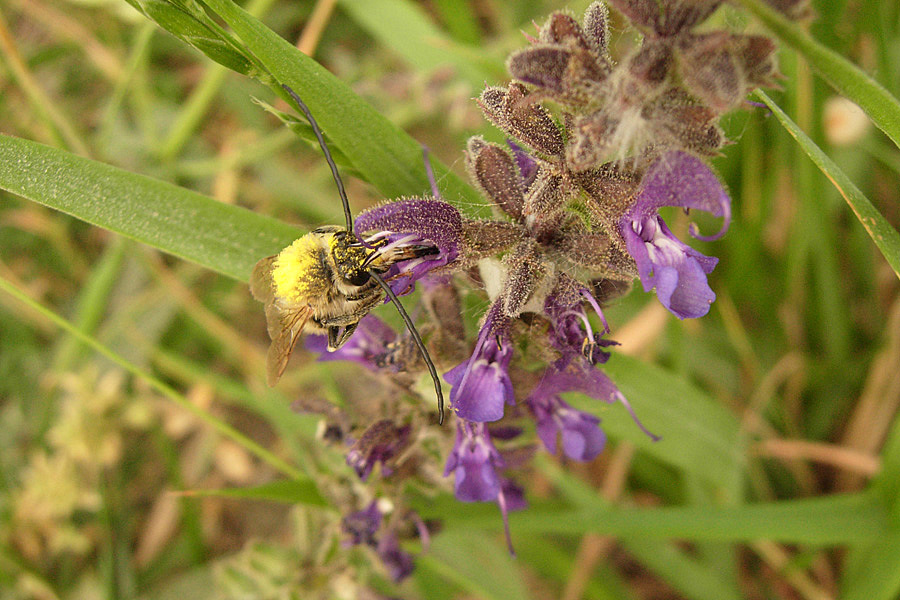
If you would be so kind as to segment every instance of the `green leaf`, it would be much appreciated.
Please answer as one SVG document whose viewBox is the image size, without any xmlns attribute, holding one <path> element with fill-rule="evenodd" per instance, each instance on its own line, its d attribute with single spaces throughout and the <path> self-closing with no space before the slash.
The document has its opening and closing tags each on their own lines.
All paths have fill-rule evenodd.
<svg viewBox="0 0 900 600">
<path fill-rule="evenodd" d="M 262 500 L 292 504 L 301 504 L 324 507 L 329 503 L 323 498 L 311 479 L 287 479 L 280 480 L 257 486 L 244 488 L 230 488 L 211 490 L 187 490 L 180 493 L 185 496 L 209 496 L 256 500 Z"/>
<path fill-rule="evenodd" d="M 290 225 L 239 207 L 226 205 L 192 191 L 161 181 L 84 158 L 31 141 L 0 135 L 0 188 L 185 259 L 246 282 L 256 261 L 279 251 L 302 233 Z"/>
<path fill-rule="evenodd" d="M 726 507 L 695 506 L 648 508 L 625 508 L 605 506 L 600 500 L 574 509 L 536 503 L 524 511 L 511 514 L 510 519 L 514 542 L 518 539 L 530 539 L 535 534 L 583 535 L 588 532 L 625 538 L 646 538 L 741 542 L 764 539 L 793 544 L 836 545 L 874 542 L 891 530 L 891 523 L 884 505 L 875 493 L 862 493 Z M 418 499 L 413 505 L 423 518 L 442 518 L 447 527 L 499 530 L 502 525 L 496 504 L 461 504 L 449 494 L 436 499 Z"/>
<path fill-rule="evenodd" d="M 690 552 L 671 543 L 634 537 L 623 541 L 623 547 L 644 565 L 653 571 L 671 586 L 688 598 L 710 600 L 738 600 L 745 597 L 728 582 L 726 575 L 711 565 L 692 556 Z"/>
<path fill-rule="evenodd" d="M 613 437 L 629 440 L 645 452 L 666 463 L 687 471 L 727 492 L 733 499 L 737 497 L 742 477 L 746 467 L 743 440 L 738 421 L 734 415 L 693 385 L 661 368 L 624 355 L 615 354 L 603 367 L 625 396 L 644 425 L 661 439 L 655 443 L 638 428 L 625 408 L 621 404 L 605 405 L 585 398 L 573 399 L 572 405 L 603 417 L 602 428 Z"/>
<path fill-rule="evenodd" d="M 488 600 L 526 599 L 530 597 L 519 570 L 507 550 L 483 532 L 468 530 L 448 529 L 436 536 L 427 553 L 418 557 L 420 566 L 436 571 L 477 598 Z"/>
<path fill-rule="evenodd" d="M 788 117 L 774 101 L 761 91 L 756 91 L 757 95 L 770 109 L 785 128 L 817 166 L 833 184 L 862 224 L 896 274 L 900 277 L 900 235 L 837 165 Z"/>
<path fill-rule="evenodd" d="M 864 551 L 854 556 L 842 582 L 842 593 L 840 597 L 846 600 L 895 600 L 900 592 L 900 544 L 900 532 L 895 529 Z"/>
<path fill-rule="evenodd" d="M 126 0 L 133 6 L 170 33 L 192 46 L 216 62 L 230 69 L 243 74 L 253 74 L 255 70 L 249 60 L 236 49 L 233 44 L 199 8 L 193 11 L 165 0 Z"/>
<path fill-rule="evenodd" d="M 386 119 L 342 82 L 230 0 L 204 0 L 205 4 L 228 24 L 265 68 L 277 81 L 289 85 L 306 103 L 323 130 L 360 173 L 387 198 L 422 195 L 431 191 L 424 167 L 421 145 L 395 125 Z M 476 216 L 488 216 L 491 210 L 474 189 L 436 161 L 433 166 L 445 200 Z M 287 101 L 288 95 L 278 88 L 278 93 Z"/>
<path fill-rule="evenodd" d="M 874 123 L 900 147 L 900 102 L 883 87 L 848 60 L 812 39 L 801 27 L 784 16 L 761 0 L 740 0 L 741 4 L 763 22 L 779 39 L 792 47 L 806 59 L 817 73 L 842 94 L 855 102 L 867 113 Z"/>
</svg>

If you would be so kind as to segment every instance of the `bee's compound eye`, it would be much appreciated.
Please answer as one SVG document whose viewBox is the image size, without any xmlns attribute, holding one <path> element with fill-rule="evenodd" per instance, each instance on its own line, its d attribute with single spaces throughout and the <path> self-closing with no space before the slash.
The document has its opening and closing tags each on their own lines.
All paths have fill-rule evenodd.
<svg viewBox="0 0 900 600">
<path fill-rule="evenodd" d="M 364 270 L 360 269 L 353 272 L 346 277 L 346 281 L 353 285 L 357 286 L 361 286 L 366 284 L 370 280 L 370 276 L 368 272 Z"/>
</svg>

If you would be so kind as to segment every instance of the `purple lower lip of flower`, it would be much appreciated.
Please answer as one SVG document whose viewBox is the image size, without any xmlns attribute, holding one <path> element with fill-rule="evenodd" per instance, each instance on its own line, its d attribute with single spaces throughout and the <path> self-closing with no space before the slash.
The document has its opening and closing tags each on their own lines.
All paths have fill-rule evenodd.
<svg viewBox="0 0 900 600">
<path fill-rule="evenodd" d="M 655 288 L 660 302 L 671 312 L 681 319 L 702 317 L 707 313 L 716 296 L 708 284 L 706 275 L 712 272 L 718 261 L 716 257 L 707 257 L 677 239 L 659 216 L 648 216 L 621 229 L 628 250 L 636 262 L 641 282 L 645 292 Z"/>
<path fill-rule="evenodd" d="M 481 329 L 471 357 L 445 374 L 444 379 L 453 386 L 450 395 L 450 405 L 460 418 L 478 423 L 496 421 L 503 417 L 505 404 L 514 404 L 514 393 L 511 380 L 507 371 L 512 357 L 512 346 L 504 327 L 497 325 L 499 309 L 496 304 L 489 311 L 485 322 Z"/>
<path fill-rule="evenodd" d="M 730 222 L 730 198 L 715 175 L 701 160 L 682 152 L 672 152 L 662 156 L 653 163 L 642 181 L 641 189 L 634 204 L 623 216 L 619 223 L 619 230 L 625 241 L 628 252 L 635 260 L 643 288 L 647 291 L 656 288 L 658 298 L 664 306 L 679 318 L 694 318 L 706 315 L 716 296 L 708 285 L 706 276 L 715 268 L 718 259 L 701 254 L 677 239 L 658 215 L 658 209 L 664 205 L 703 210 L 724 219 L 721 230 L 713 236 L 700 236 L 692 225 L 691 232 L 694 237 L 705 240 L 713 240 L 723 236 Z"/>
<path fill-rule="evenodd" d="M 606 438 L 605 434 L 599 427 L 600 419 L 587 413 L 574 409 L 560 398 L 558 394 L 573 389 L 573 382 L 567 374 L 551 368 L 529 398 L 528 403 L 536 419 L 538 435 L 549 452 L 555 454 L 557 450 L 557 436 L 561 436 L 563 452 L 571 459 L 582 461 L 591 461 L 605 448 Z"/>
<path fill-rule="evenodd" d="M 502 481 L 497 469 L 503 468 L 503 460 L 491 441 L 489 433 L 483 424 L 460 421 L 457 426 L 456 442 L 446 464 L 444 475 L 454 474 L 455 480 L 454 484 L 455 494 L 458 500 L 467 502 L 496 500 L 501 490 Z"/>
<path fill-rule="evenodd" d="M 445 467 L 444 476 L 454 475 L 454 489 L 456 498 L 464 502 L 487 501 L 496 501 L 500 507 L 507 542 L 510 554 L 515 555 L 509 529 L 508 512 L 524 507 L 524 499 L 519 488 L 511 481 L 501 476 L 499 472 L 504 466 L 504 461 L 494 446 L 486 426 L 482 423 L 468 422 L 461 419 L 458 423 L 456 441 Z"/>
</svg>

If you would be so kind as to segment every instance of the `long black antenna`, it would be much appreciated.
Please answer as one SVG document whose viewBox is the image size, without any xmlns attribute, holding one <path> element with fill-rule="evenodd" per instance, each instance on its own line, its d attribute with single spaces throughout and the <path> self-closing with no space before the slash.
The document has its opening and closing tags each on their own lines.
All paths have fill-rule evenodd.
<svg viewBox="0 0 900 600">
<path fill-rule="evenodd" d="M 353 229 L 353 220 L 350 209 L 349 202 L 341 178 L 336 165 L 326 144 L 320 129 L 310 110 L 295 92 L 286 84 L 282 84 L 282 88 L 292 97 L 309 122 L 318 141 L 328 164 L 330 168 L 340 196 L 342 203 L 346 221 L 346 229 L 348 233 L 352 233 Z"/>
<path fill-rule="evenodd" d="M 436 369 L 428 351 L 420 335 L 404 307 L 390 287 L 378 273 L 370 269 L 368 273 L 381 287 L 398 310 L 406 326 L 413 338 L 425 362 L 433 381 L 438 401 L 439 419 L 439 424 L 442 425 L 444 417 L 444 401 L 439 378 Z"/>
</svg>

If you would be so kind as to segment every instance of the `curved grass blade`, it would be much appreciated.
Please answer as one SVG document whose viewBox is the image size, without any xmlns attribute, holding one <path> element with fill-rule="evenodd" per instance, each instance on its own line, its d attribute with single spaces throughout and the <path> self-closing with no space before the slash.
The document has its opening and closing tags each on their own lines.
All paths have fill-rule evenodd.
<svg viewBox="0 0 900 600">
<path fill-rule="evenodd" d="M 892 95 L 886 89 L 848 60 L 814 40 L 800 27 L 769 6 L 761 0 L 739 0 L 740 4 L 762 21 L 780 40 L 792 47 L 807 60 L 816 72 L 840 93 L 856 103 L 869 115 L 875 125 L 883 131 L 900 147 L 900 101 Z"/>
<path fill-rule="evenodd" d="M 205 489 L 185 490 L 177 493 L 180 495 L 190 497 L 218 497 L 257 500 L 324 507 L 328 506 L 327 502 L 321 495 L 313 483 L 311 479 L 303 478 L 304 479 L 278 480 L 257 486 L 240 488 Z"/>
<path fill-rule="evenodd" d="M 757 89 L 756 94 L 768 107 L 785 128 L 840 193 L 875 243 L 895 273 L 900 277 L 900 235 L 839 167 L 792 121 L 768 95 Z"/>
<path fill-rule="evenodd" d="M 195 192 L 158 180 L 84 158 L 28 140 L 0 135 L 0 188 L 198 264 L 241 281 L 247 281 L 255 263 L 260 257 L 274 254 L 303 233 L 286 223 L 241 208 L 224 204 Z"/>
</svg>

